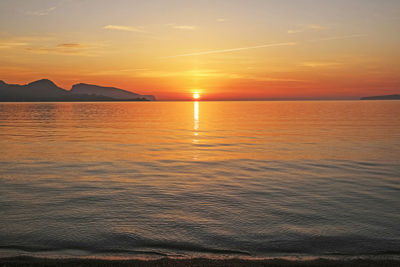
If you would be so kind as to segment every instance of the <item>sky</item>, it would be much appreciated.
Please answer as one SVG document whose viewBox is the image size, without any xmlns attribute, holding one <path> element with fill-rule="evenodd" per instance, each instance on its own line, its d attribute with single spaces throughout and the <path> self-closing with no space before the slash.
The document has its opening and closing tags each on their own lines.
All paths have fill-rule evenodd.
<svg viewBox="0 0 400 267">
<path fill-rule="evenodd" d="M 195 92 L 200 94 L 202 100 L 291 99 L 354 99 L 364 96 L 400 93 L 400 0 L 256 0 L 145 0 L 0 0 L 0 79 L 8 83 L 24 84 L 43 78 L 51 79 L 59 86 L 69 90 L 73 84 L 81 82 L 121 88 L 143 94 L 153 94 L 160 100 L 189 100 Z"/>
</svg>

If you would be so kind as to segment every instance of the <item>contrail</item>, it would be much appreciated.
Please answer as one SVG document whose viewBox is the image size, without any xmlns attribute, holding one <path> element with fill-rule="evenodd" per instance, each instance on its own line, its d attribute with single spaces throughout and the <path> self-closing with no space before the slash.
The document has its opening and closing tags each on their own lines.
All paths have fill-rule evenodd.
<svg viewBox="0 0 400 267">
<path fill-rule="evenodd" d="M 368 36 L 365 34 L 355 34 L 351 35 L 337 36 L 335 36 L 324 38 L 317 39 L 306 41 L 304 42 L 317 42 L 333 40 L 338 40 L 347 39 L 363 37 Z"/>
<path fill-rule="evenodd" d="M 245 47 L 233 48 L 229 49 L 215 50 L 199 52 L 183 54 L 165 57 L 163 58 L 170 58 L 181 57 L 192 56 L 203 55 L 220 53 L 224 53 L 237 51 L 255 49 L 268 47 L 281 46 L 289 46 L 296 45 L 296 43 L 294 42 L 287 42 L 283 43 L 278 43 L 266 44 L 262 45 Z"/>
<path fill-rule="evenodd" d="M 162 58 L 171 58 L 182 57 L 193 56 L 204 55 L 220 53 L 234 52 L 237 51 L 248 50 L 262 48 L 280 46 L 291 46 L 303 43 L 312 42 L 319 42 L 333 40 L 337 40 L 353 38 L 357 38 L 366 36 L 366 34 L 353 34 L 355 35 L 336 36 L 318 39 L 311 40 L 300 42 L 288 42 L 276 43 L 266 44 L 254 46 L 243 47 L 227 49 L 215 50 L 208 51 L 198 52 L 183 54 L 176 55 L 164 57 Z"/>
</svg>

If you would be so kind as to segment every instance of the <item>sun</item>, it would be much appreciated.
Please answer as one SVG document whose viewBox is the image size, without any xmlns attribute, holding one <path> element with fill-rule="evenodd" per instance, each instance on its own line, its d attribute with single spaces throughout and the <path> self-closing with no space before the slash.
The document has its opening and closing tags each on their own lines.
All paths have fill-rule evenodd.
<svg viewBox="0 0 400 267">
<path fill-rule="evenodd" d="M 194 93 L 193 95 L 193 99 L 199 99 L 200 98 L 200 94 L 198 93 Z"/>
</svg>

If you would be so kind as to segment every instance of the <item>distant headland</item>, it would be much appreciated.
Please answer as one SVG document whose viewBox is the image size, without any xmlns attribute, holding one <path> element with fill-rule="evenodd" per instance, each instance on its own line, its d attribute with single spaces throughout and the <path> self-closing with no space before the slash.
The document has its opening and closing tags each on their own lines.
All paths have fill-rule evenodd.
<svg viewBox="0 0 400 267">
<path fill-rule="evenodd" d="M 8 84 L 0 80 L 0 102 L 64 102 L 95 101 L 154 101 L 157 99 L 152 95 L 142 95 L 118 88 L 110 87 L 105 87 L 81 83 L 72 86 L 71 90 L 66 90 L 57 86 L 55 83 L 47 79 L 43 79 L 24 85 L 12 84 Z"/>
<path fill-rule="evenodd" d="M 392 94 L 394 95 L 386 95 L 376 96 L 362 97 L 361 100 L 400 100 L 400 95 L 396 94 Z"/>
</svg>

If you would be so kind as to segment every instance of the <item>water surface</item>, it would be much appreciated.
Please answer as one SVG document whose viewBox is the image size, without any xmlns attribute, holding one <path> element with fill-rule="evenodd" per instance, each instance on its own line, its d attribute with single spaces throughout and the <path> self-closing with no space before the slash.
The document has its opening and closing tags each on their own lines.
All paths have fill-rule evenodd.
<svg viewBox="0 0 400 267">
<path fill-rule="evenodd" d="M 33 254 L 81 255 L 94 256 L 124 255 L 239 256 L 262 257 L 278 255 L 323 255 L 400 254 L 400 101 L 315 101 L 311 102 L 195 102 L 51 103 L 0 103 L 0 255 Z"/>
</svg>

